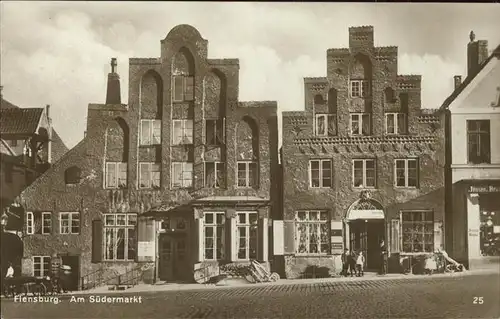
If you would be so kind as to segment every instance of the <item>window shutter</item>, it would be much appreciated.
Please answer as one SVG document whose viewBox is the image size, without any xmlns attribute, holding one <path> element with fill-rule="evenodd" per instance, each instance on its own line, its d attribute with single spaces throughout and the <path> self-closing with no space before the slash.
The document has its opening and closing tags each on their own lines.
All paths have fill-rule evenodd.
<svg viewBox="0 0 500 319">
<path fill-rule="evenodd" d="M 272 233 L 273 243 L 273 255 L 277 256 L 280 255 L 284 255 L 284 224 L 283 220 L 274 220 L 273 223 Z"/>
<path fill-rule="evenodd" d="M 292 220 L 285 220 L 287 221 L 283 221 L 283 225 L 284 247 L 284 254 L 295 254 L 295 222 Z"/>
<path fill-rule="evenodd" d="M 391 244 L 390 249 L 391 253 L 400 253 L 400 220 L 398 219 L 392 219 L 391 222 Z"/>
<path fill-rule="evenodd" d="M 198 239 L 198 246 L 197 244 L 198 250 L 198 256 L 197 258 L 200 263 L 204 260 L 204 248 L 205 250 L 204 243 L 204 238 L 205 234 L 204 229 L 204 222 L 203 218 L 204 217 L 195 219 L 195 229 L 197 229 Z"/>
<path fill-rule="evenodd" d="M 443 250 L 444 246 L 443 248 L 443 222 L 439 221 L 435 222 L 434 223 L 434 250 Z"/>
<path fill-rule="evenodd" d="M 340 221 L 331 221 L 330 226 L 330 230 L 331 250 L 331 254 L 342 254 L 343 250 L 343 223 Z"/>
<path fill-rule="evenodd" d="M 156 221 L 154 219 L 142 218 L 138 218 L 137 225 L 137 254 L 136 254 L 138 262 L 151 262 L 155 260 L 156 251 L 155 248 L 156 231 L 155 226 Z"/>
<path fill-rule="evenodd" d="M 102 220 L 93 220 L 92 223 L 92 263 L 98 263 L 102 261 L 103 249 L 103 224 Z"/>
<path fill-rule="evenodd" d="M 258 221 L 258 225 L 257 240 L 258 244 L 257 253 L 257 259 L 260 261 L 267 261 L 268 257 L 267 248 L 268 250 L 268 219 L 266 218 L 259 218 Z"/>
</svg>

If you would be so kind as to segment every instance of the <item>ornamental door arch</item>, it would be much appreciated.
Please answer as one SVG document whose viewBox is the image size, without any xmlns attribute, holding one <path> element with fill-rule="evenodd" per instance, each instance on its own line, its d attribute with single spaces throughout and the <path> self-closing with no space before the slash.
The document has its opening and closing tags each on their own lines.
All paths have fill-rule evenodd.
<svg viewBox="0 0 500 319">
<path fill-rule="evenodd" d="M 345 247 L 358 253 L 363 252 L 365 259 L 365 269 L 370 270 L 379 269 L 381 260 L 380 255 L 380 244 L 381 240 L 385 240 L 386 229 L 385 224 L 385 212 L 381 203 L 371 198 L 369 193 L 363 191 L 361 198 L 352 203 L 346 212 L 344 219 L 345 235 Z"/>
</svg>

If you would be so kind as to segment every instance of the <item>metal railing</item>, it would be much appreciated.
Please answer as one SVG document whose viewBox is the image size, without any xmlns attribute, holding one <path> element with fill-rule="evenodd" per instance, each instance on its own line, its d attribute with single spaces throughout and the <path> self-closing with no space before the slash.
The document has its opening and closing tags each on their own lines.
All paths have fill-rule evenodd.
<svg viewBox="0 0 500 319">
<path fill-rule="evenodd" d="M 110 271 L 105 268 L 106 267 L 101 266 L 100 268 L 81 277 L 80 280 L 80 290 L 86 290 L 93 289 L 98 287 L 106 285 L 110 281 L 117 276 L 117 272 L 113 270 L 111 276 L 106 276 L 106 271 Z"/>
</svg>

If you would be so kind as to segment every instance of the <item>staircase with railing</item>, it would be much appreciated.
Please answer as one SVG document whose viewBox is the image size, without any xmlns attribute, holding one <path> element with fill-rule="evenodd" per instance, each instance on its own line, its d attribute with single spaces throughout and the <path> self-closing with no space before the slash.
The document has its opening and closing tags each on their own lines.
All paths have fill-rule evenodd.
<svg viewBox="0 0 500 319">
<path fill-rule="evenodd" d="M 80 284 L 81 290 L 86 290 L 93 289 L 104 286 L 108 286 L 113 289 L 117 290 L 124 289 L 132 287 L 136 285 L 142 281 L 143 274 L 143 270 L 141 266 L 129 270 L 121 275 L 115 270 L 111 270 L 107 268 L 102 267 L 81 277 Z"/>
</svg>

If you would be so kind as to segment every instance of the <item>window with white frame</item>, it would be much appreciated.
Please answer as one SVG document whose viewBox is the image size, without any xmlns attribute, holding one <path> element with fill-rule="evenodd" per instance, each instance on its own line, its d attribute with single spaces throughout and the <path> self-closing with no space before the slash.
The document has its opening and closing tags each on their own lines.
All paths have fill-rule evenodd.
<svg viewBox="0 0 500 319">
<path fill-rule="evenodd" d="M 225 119 L 218 119 L 214 120 L 205 120 L 205 144 L 208 145 L 222 145 L 224 142 L 224 125 Z"/>
<path fill-rule="evenodd" d="M 243 188 L 257 187 L 258 175 L 258 171 L 257 162 L 249 161 L 237 161 L 237 186 Z"/>
<path fill-rule="evenodd" d="M 33 256 L 33 277 L 46 277 L 50 275 L 51 273 L 51 257 L 49 256 Z"/>
<path fill-rule="evenodd" d="M 43 212 L 42 215 L 42 224 L 41 233 L 44 234 L 51 234 L 52 232 L 52 213 L 50 212 Z"/>
<path fill-rule="evenodd" d="M 401 213 L 402 215 L 402 236 L 403 252 L 407 253 L 411 253 L 434 252 L 434 215 L 432 211 L 405 211 Z"/>
<path fill-rule="evenodd" d="M 351 97 L 365 97 L 369 96 L 370 91 L 369 86 L 369 82 L 366 80 L 351 80 L 350 83 L 350 91 Z"/>
<path fill-rule="evenodd" d="M 419 166 L 418 159 L 415 158 L 411 159 L 395 159 L 395 187 L 409 187 L 414 188 L 418 186 L 418 168 Z"/>
<path fill-rule="evenodd" d="M 136 256 L 136 244 L 137 236 L 136 232 L 137 214 L 104 214 L 104 226 L 103 230 L 104 234 L 104 259 L 108 261 L 118 261 L 135 260 Z"/>
<path fill-rule="evenodd" d="M 60 215 L 60 234 L 79 234 L 80 232 L 80 213 L 78 212 L 61 212 Z"/>
<path fill-rule="evenodd" d="M 26 212 L 26 234 L 30 235 L 34 234 L 35 226 L 34 216 L 33 212 Z"/>
<path fill-rule="evenodd" d="M 225 185 L 225 163 L 221 162 L 204 162 L 205 175 L 205 188 L 223 188 Z"/>
<path fill-rule="evenodd" d="M 149 119 L 141 119 L 141 136 L 140 145 L 157 145 L 161 144 L 161 120 Z"/>
<path fill-rule="evenodd" d="M 225 256 L 224 252 L 225 248 L 225 212 L 204 212 L 204 260 L 222 260 Z"/>
<path fill-rule="evenodd" d="M 179 75 L 175 75 L 177 76 L 173 76 L 173 102 L 194 101 L 194 76 Z"/>
<path fill-rule="evenodd" d="M 177 188 L 187 188 L 192 187 L 193 183 L 193 163 L 189 162 L 172 162 L 172 187 Z"/>
<path fill-rule="evenodd" d="M 310 187 L 317 188 L 327 188 L 332 186 L 332 163 L 331 159 L 320 159 L 316 160 L 310 160 L 309 170 L 310 170 L 309 174 L 310 178 Z"/>
<path fill-rule="evenodd" d="M 329 254 L 329 245 L 330 239 L 328 217 L 328 213 L 325 211 L 318 211 L 314 210 L 312 211 L 298 211 L 295 215 L 295 227 L 296 249 L 296 253 L 301 254 Z"/>
<path fill-rule="evenodd" d="M 407 132 L 407 114 L 403 113 L 387 113 L 385 114 L 386 126 L 386 134 L 406 134 Z"/>
<path fill-rule="evenodd" d="M 143 189 L 147 188 L 160 189 L 160 184 L 161 168 L 159 163 L 150 163 L 140 162 L 139 165 L 139 188 Z"/>
<path fill-rule="evenodd" d="M 370 114 L 368 113 L 352 113 L 350 119 L 351 136 L 352 135 L 360 135 L 367 136 L 371 134 L 371 125 Z"/>
<path fill-rule="evenodd" d="M 353 162 L 353 186 L 357 188 L 374 188 L 376 185 L 376 159 L 354 159 Z"/>
<path fill-rule="evenodd" d="M 184 120 L 172 120 L 173 126 L 173 132 L 172 136 L 174 145 L 189 144 L 193 144 L 193 120 L 182 119 Z"/>
<path fill-rule="evenodd" d="M 127 163 L 115 162 L 106 162 L 105 167 L 106 170 L 105 175 L 105 188 L 127 188 L 127 167 L 128 169 Z"/>
<path fill-rule="evenodd" d="M 315 131 L 316 136 L 334 136 L 338 133 L 337 132 L 336 114 L 316 114 L 316 118 Z"/>
<path fill-rule="evenodd" d="M 257 212 L 237 212 L 237 256 L 237 260 L 242 260 L 257 259 L 258 239 L 258 216 Z"/>
</svg>

